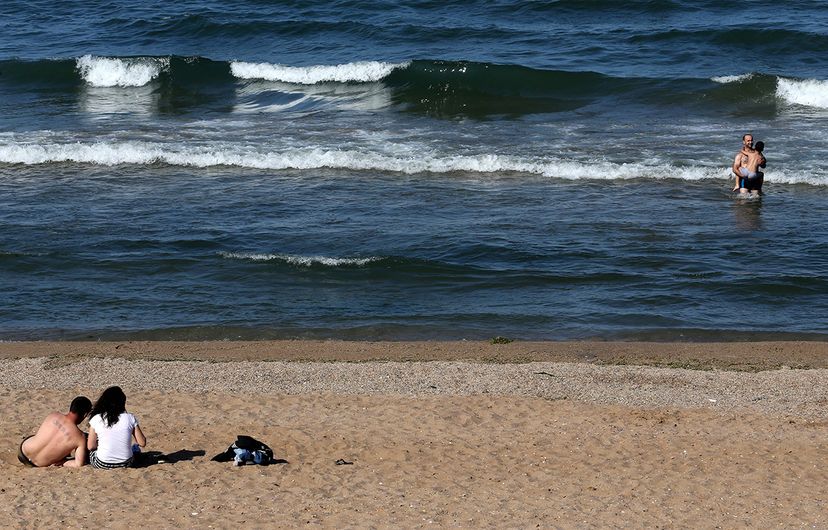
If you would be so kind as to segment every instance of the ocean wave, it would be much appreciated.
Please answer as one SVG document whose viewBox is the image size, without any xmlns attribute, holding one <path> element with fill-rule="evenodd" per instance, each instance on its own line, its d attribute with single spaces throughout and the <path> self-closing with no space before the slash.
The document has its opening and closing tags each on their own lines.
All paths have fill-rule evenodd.
<svg viewBox="0 0 828 530">
<path fill-rule="evenodd" d="M 235 39 L 241 37 L 249 41 L 264 38 L 271 44 L 275 39 L 290 36 L 302 37 L 317 36 L 321 34 L 340 35 L 351 35 L 365 38 L 386 33 L 388 29 L 386 26 L 372 24 L 366 21 L 340 19 L 339 6 L 331 16 L 335 19 L 319 18 L 310 13 L 298 17 L 287 15 L 296 9 L 296 5 L 289 7 L 276 8 L 282 11 L 273 19 L 263 18 L 257 14 L 242 18 L 216 16 L 208 11 L 202 13 L 177 16 L 153 17 L 149 19 L 130 19 L 130 26 L 137 27 L 148 37 L 165 39 L 176 35 L 185 39 L 190 39 L 194 36 L 219 39 L 226 37 Z M 324 9 L 319 3 L 314 10 Z"/>
<path fill-rule="evenodd" d="M 385 145 L 383 153 L 369 149 L 331 149 L 320 147 L 293 148 L 276 151 L 264 151 L 248 146 L 170 146 L 165 144 L 141 142 L 100 142 L 94 143 L 0 144 L 0 163 L 31 165 L 58 163 L 76 163 L 106 166 L 163 164 L 178 166 L 203 168 L 221 166 L 276 170 L 302 170 L 333 169 L 411 174 L 431 173 L 442 174 L 459 173 L 503 175 L 522 174 L 572 180 L 620 180 L 673 178 L 688 180 L 723 179 L 728 177 L 728 168 L 722 167 L 684 166 L 667 168 L 667 164 L 658 160 L 636 163 L 618 163 L 601 160 L 571 160 L 547 157 L 524 157 L 491 153 L 469 154 L 444 154 L 426 151 L 413 155 L 410 148 Z M 781 171 L 774 171 L 768 178 L 769 182 L 803 183 L 828 186 L 828 179 L 820 175 L 787 175 Z"/>
<path fill-rule="evenodd" d="M 778 100 L 793 104 L 819 109 L 828 108 L 828 80 L 812 79 L 797 79 L 758 73 L 747 73 L 743 74 L 712 77 L 710 80 L 722 86 L 710 91 L 712 95 L 717 96 L 719 102 L 726 106 L 740 105 L 747 101 L 750 105 L 759 102 L 765 102 L 774 106 Z"/>
<path fill-rule="evenodd" d="M 0 258 L 8 258 L 31 257 L 40 257 L 48 255 L 42 252 L 40 252 L 14 251 L 0 250 Z"/>
<path fill-rule="evenodd" d="M 799 50 L 805 48 L 816 55 L 828 51 L 828 35 L 821 31 L 808 31 L 801 26 L 762 28 L 762 39 L 745 38 L 744 34 L 725 24 L 720 25 L 703 27 L 699 26 L 688 27 L 672 26 L 658 26 L 652 31 L 642 31 L 627 38 L 630 43 L 640 46 L 663 46 L 668 43 L 672 46 L 685 46 L 691 50 L 701 42 L 713 44 L 725 54 L 727 49 L 736 54 L 740 49 L 760 55 L 766 54 L 777 57 L 780 49 Z"/>
<path fill-rule="evenodd" d="M 375 82 L 384 78 L 396 69 L 408 67 L 409 63 L 391 63 L 375 61 L 364 61 L 337 65 L 319 65 L 300 67 L 266 63 L 232 62 L 230 66 L 232 74 L 238 78 L 245 79 L 258 79 L 308 85 L 329 82 L 345 83 L 350 82 Z"/>
<path fill-rule="evenodd" d="M 331 267 L 354 266 L 362 266 L 383 259 L 378 257 L 358 258 L 341 258 L 321 256 L 308 256 L 284 254 L 274 254 L 231 252 L 220 252 L 219 254 L 222 258 L 229 259 L 252 261 L 273 261 L 282 262 L 291 265 L 304 267 L 319 266 Z"/>
<path fill-rule="evenodd" d="M 812 79 L 804 80 L 793 80 L 779 77 L 777 85 L 777 96 L 782 99 L 790 103 L 809 107 L 822 108 L 828 108 L 828 80 L 816 80 Z"/>
<path fill-rule="evenodd" d="M 753 77 L 753 73 L 747 73 L 747 74 L 719 76 L 712 77 L 711 80 L 717 83 L 726 84 L 739 82 L 749 80 Z"/>
<path fill-rule="evenodd" d="M 408 149 L 401 148 L 399 153 L 381 153 L 369 150 L 347 149 L 327 149 L 319 147 L 296 148 L 279 151 L 260 151 L 247 147 L 229 146 L 219 149 L 212 147 L 172 147 L 162 144 L 139 142 L 99 142 L 95 143 L 47 144 L 22 144 L 0 145 L 0 163 L 32 165 L 52 163 L 83 163 L 108 166 L 125 164 L 142 165 L 161 163 L 176 166 L 204 167 L 219 166 L 232 166 L 256 169 L 318 169 L 325 168 L 359 170 L 377 170 L 409 174 L 462 172 L 479 173 L 525 173 L 574 179 L 603 178 L 611 174 L 618 178 L 644 178 L 656 171 L 663 172 L 659 167 L 640 164 L 615 164 L 603 162 L 585 163 L 576 161 L 531 159 L 495 154 L 459 155 L 442 155 L 425 152 L 413 157 Z M 681 178 L 705 178 L 706 173 L 685 174 Z"/>
<path fill-rule="evenodd" d="M 504 7 L 513 9 L 517 7 L 539 13 L 564 10 L 569 11 L 580 11 L 606 13 L 615 11 L 626 12 L 637 12 L 658 13 L 675 9 L 688 9 L 681 0 L 652 0 L 632 2 L 619 2 L 615 0 L 553 0 L 547 1 L 527 3 L 519 2 L 515 5 L 506 3 Z"/>
<path fill-rule="evenodd" d="M 86 55 L 77 59 L 77 69 L 87 84 L 97 87 L 139 87 L 147 84 L 159 76 L 162 70 L 169 67 L 169 58 L 118 58 L 98 57 Z"/>
<path fill-rule="evenodd" d="M 26 86 L 45 86 L 78 94 L 77 86 L 132 88 L 150 86 L 155 97 L 150 104 L 164 107 L 165 112 L 186 109 L 209 102 L 219 108 L 236 108 L 238 91 L 257 81 L 285 83 L 287 92 L 310 95 L 333 84 L 349 85 L 349 98 L 374 97 L 381 91 L 385 103 L 405 112 L 419 112 L 438 117 L 476 117 L 567 112 L 601 101 L 629 100 L 651 103 L 701 105 L 717 113 L 724 109 L 730 113 L 745 107 L 755 114 L 757 102 L 769 113 L 775 113 L 777 100 L 819 109 L 828 107 L 828 82 L 817 79 L 791 79 L 758 72 L 702 78 L 623 78 L 594 72 L 537 69 L 519 65 L 418 59 L 406 62 L 361 61 L 332 65 L 291 66 L 265 62 L 221 61 L 195 56 L 102 57 L 85 55 L 73 60 L 0 60 L 0 84 L 22 84 Z M 257 103 L 240 102 L 256 110 Z M 278 110 L 283 103 L 279 100 L 274 108 Z"/>
</svg>

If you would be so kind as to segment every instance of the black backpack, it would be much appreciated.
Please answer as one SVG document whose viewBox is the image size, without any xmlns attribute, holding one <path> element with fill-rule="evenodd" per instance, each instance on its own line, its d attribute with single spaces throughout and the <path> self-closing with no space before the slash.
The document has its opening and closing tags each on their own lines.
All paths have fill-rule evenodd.
<svg viewBox="0 0 828 530">
<path fill-rule="evenodd" d="M 273 461 L 273 452 L 270 447 L 252 437 L 245 435 L 238 435 L 236 441 L 228 447 L 225 451 L 214 456 L 210 461 L 225 462 L 233 461 L 235 454 L 235 449 L 245 449 L 251 452 L 256 451 L 261 451 L 265 453 L 268 459 L 260 465 L 267 465 Z"/>
</svg>

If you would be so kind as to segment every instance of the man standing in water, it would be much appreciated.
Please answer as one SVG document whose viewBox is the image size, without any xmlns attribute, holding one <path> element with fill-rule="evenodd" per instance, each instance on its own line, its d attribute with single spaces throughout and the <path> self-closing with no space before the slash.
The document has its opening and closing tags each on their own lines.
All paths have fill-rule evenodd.
<svg viewBox="0 0 828 530">
<path fill-rule="evenodd" d="M 732 167 L 732 171 L 736 179 L 736 184 L 732 191 L 739 191 L 742 185 L 743 176 L 740 169 L 741 168 L 746 166 L 748 158 L 747 150 L 751 150 L 753 147 L 753 135 L 750 133 L 745 133 L 742 138 L 743 145 L 739 152 L 736 155 Z"/>
<path fill-rule="evenodd" d="M 743 136 L 743 147 L 736 156 L 732 167 L 732 171 L 736 178 L 737 183 L 733 190 L 742 193 L 755 192 L 760 194 L 763 182 L 764 174 L 758 170 L 766 166 L 766 160 L 762 152 L 764 148 L 764 142 L 757 142 L 754 149 L 752 134 L 748 133 Z"/>
<path fill-rule="evenodd" d="M 43 422 L 35 435 L 27 437 L 21 443 L 18 453 L 18 458 L 21 463 L 30 467 L 45 467 L 61 464 L 66 467 L 82 467 L 86 462 L 86 436 L 77 426 L 85 419 L 92 407 L 91 401 L 83 396 L 78 396 L 71 403 L 69 412 L 65 414 L 55 412 L 48 415 Z M 75 460 L 65 460 L 74 449 L 75 453 Z"/>
</svg>

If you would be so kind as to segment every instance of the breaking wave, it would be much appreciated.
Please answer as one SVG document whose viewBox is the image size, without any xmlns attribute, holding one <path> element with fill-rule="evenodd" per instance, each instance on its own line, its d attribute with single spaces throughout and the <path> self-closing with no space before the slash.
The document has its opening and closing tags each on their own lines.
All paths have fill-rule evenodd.
<svg viewBox="0 0 828 530">
<path fill-rule="evenodd" d="M 77 60 L 77 68 L 81 75 L 88 85 L 96 87 L 139 87 L 147 84 L 159 76 L 162 70 L 169 67 L 169 58 L 140 58 L 130 59 L 97 57 L 86 55 Z"/>
<path fill-rule="evenodd" d="M 220 252 L 219 255 L 226 259 L 231 259 L 253 261 L 274 261 L 296 266 L 306 267 L 317 266 L 333 267 L 350 266 L 362 266 L 383 259 L 378 257 L 358 258 L 341 258 L 321 256 L 309 256 L 281 254 L 244 253 L 230 252 Z"/>
<path fill-rule="evenodd" d="M 739 82 L 749 80 L 754 76 L 751 72 L 747 74 L 734 75 L 722 76 L 716 76 L 710 79 L 717 83 L 725 84 Z"/>
<path fill-rule="evenodd" d="M 233 76 L 243 79 L 258 79 L 308 85 L 329 82 L 345 83 L 350 82 L 375 82 L 384 78 L 397 68 L 407 68 L 409 63 L 390 63 L 374 61 L 367 61 L 336 65 L 321 65 L 301 67 L 264 63 L 234 62 L 229 65 Z"/>
<path fill-rule="evenodd" d="M 665 164 L 661 161 L 621 163 L 598 160 L 572 160 L 549 157 L 525 157 L 488 153 L 456 155 L 424 152 L 412 157 L 410 150 L 403 146 L 397 151 L 378 152 L 368 149 L 334 149 L 319 147 L 294 148 L 275 151 L 258 150 L 248 146 L 199 146 L 137 142 L 59 143 L 20 143 L 0 144 L 0 164 L 14 164 L 31 165 L 73 163 L 106 166 L 164 164 L 174 166 L 205 168 L 219 166 L 274 170 L 302 170 L 333 169 L 411 174 L 430 173 L 445 174 L 458 172 L 463 173 L 500 175 L 523 174 L 570 180 L 599 180 L 664 179 L 667 172 L 673 178 L 687 180 L 726 179 L 729 173 L 726 167 L 676 166 L 665 172 Z M 828 185 L 828 177 L 821 174 L 788 174 L 776 170 L 768 178 L 769 182 Z"/>
<path fill-rule="evenodd" d="M 777 86 L 777 96 L 790 103 L 809 107 L 822 108 L 828 108 L 828 80 L 795 80 L 779 78 Z"/>
<path fill-rule="evenodd" d="M 102 57 L 86 55 L 73 60 L 0 60 L 0 85 L 8 83 L 74 89 L 79 85 L 128 89 L 153 84 L 170 110 L 202 101 L 227 98 L 216 102 L 232 108 L 238 85 L 253 82 L 270 82 L 294 85 L 289 90 L 306 93 L 310 86 L 335 83 L 352 85 L 358 92 L 360 84 L 381 83 L 390 101 L 402 108 L 441 116 L 546 113 L 570 111 L 600 101 L 615 101 L 619 96 L 634 101 L 674 104 L 676 100 L 702 102 L 713 111 L 731 111 L 747 104 L 753 113 L 755 102 L 764 102 L 772 110 L 777 99 L 793 104 L 819 109 L 828 108 L 828 81 L 817 79 L 795 79 L 760 73 L 718 76 L 707 79 L 693 78 L 624 78 L 587 71 L 545 70 L 516 65 L 464 61 L 414 60 L 403 62 L 361 61 L 332 65 L 293 66 L 266 62 L 216 61 L 201 57 L 162 56 L 156 57 Z"/>
</svg>

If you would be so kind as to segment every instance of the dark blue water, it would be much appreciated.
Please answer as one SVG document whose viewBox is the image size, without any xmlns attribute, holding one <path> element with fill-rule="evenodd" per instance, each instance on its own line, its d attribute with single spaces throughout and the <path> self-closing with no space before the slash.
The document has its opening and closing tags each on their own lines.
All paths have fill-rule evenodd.
<svg viewBox="0 0 828 530">
<path fill-rule="evenodd" d="M 665 340 L 821 338 L 828 332 L 828 172 L 825 168 L 828 97 L 828 16 L 821 2 L 615 2 L 597 0 L 536 2 L 330 2 L 150 2 L 146 3 L 6 2 L 0 5 L 0 293 L 0 338 L 232 338 L 333 337 L 357 339 L 462 338 L 643 338 Z M 760 198 L 734 197 L 727 171 L 746 131 L 767 143 L 766 193 Z"/>
</svg>

